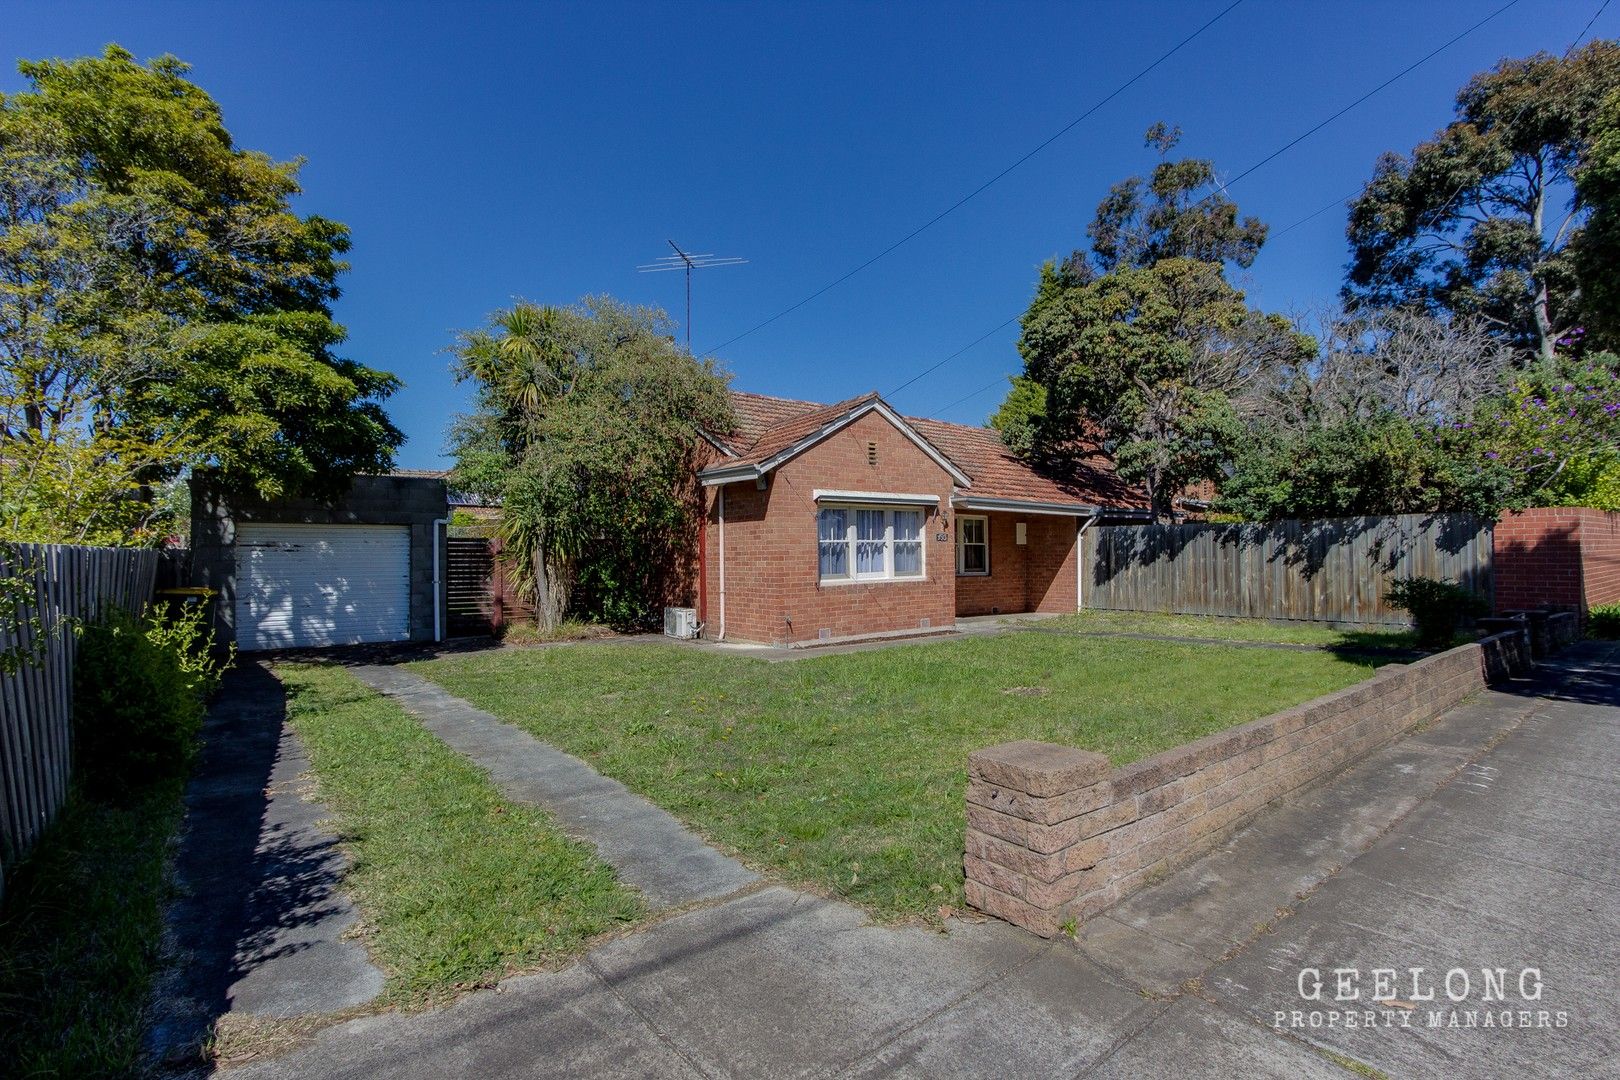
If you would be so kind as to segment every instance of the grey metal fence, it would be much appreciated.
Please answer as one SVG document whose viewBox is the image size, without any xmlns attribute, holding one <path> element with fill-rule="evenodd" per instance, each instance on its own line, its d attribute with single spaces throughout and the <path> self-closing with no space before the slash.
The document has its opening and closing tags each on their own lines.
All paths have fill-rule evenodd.
<svg viewBox="0 0 1620 1080">
<path fill-rule="evenodd" d="M 1200 524 L 1096 527 L 1085 532 L 1085 608 L 1314 621 L 1361 625 L 1407 626 L 1407 614 L 1388 607 L 1387 584 L 1398 578 L 1418 576 L 1454 580 L 1489 598 L 1491 586 L 1491 522 L 1469 514 L 1431 514 L 1315 520 L 1294 520 L 1265 524 Z"/>
<path fill-rule="evenodd" d="M 13 672 L 0 671 L 0 876 L 28 850 L 65 800 L 71 773 L 71 733 L 73 666 L 78 640 L 72 629 L 74 622 L 93 618 L 109 605 L 137 611 L 152 598 L 159 557 L 158 551 L 29 544 L 0 544 L 0 578 L 14 583 L 0 591 L 0 651 L 16 659 Z"/>
</svg>

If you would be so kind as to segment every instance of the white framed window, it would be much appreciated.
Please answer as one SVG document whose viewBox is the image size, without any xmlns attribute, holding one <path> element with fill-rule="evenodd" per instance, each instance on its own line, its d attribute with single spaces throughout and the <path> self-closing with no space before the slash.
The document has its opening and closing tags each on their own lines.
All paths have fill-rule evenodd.
<svg viewBox="0 0 1620 1080">
<path fill-rule="evenodd" d="M 843 507 L 821 509 L 818 516 L 819 558 L 819 576 L 823 579 L 834 579 L 850 577 L 848 533 L 848 513 Z"/>
<path fill-rule="evenodd" d="M 957 515 L 957 574 L 967 576 L 989 574 L 988 517 Z"/>
<path fill-rule="evenodd" d="M 818 578 L 823 583 L 916 579 L 925 577 L 923 535 L 924 511 L 919 509 L 862 505 L 840 506 L 822 505 L 817 514 L 818 550 Z"/>
</svg>

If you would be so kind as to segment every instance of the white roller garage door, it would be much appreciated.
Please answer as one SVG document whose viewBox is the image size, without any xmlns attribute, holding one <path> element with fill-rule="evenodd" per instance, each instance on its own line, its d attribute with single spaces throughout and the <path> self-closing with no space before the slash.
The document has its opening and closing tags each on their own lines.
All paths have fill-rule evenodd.
<svg viewBox="0 0 1620 1080">
<path fill-rule="evenodd" d="M 237 564 L 235 614 L 239 649 L 250 650 L 395 641 L 409 638 L 409 594 L 410 534 L 407 526 L 260 524 L 241 524 L 236 533 Z"/>
</svg>

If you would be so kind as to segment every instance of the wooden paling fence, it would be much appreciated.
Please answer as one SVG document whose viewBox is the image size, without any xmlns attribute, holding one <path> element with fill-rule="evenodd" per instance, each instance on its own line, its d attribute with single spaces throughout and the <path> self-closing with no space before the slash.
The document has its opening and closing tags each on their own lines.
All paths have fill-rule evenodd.
<svg viewBox="0 0 1620 1080">
<path fill-rule="evenodd" d="M 1093 609 L 1318 621 L 1358 625 L 1409 626 L 1409 615 L 1388 606 L 1387 591 L 1391 580 L 1417 576 L 1455 581 L 1490 598 L 1492 558 L 1491 522 L 1470 514 L 1432 514 L 1275 522 L 1270 524 L 1201 524 L 1093 527 L 1085 533 L 1085 607 Z"/>
<path fill-rule="evenodd" d="M 151 598 L 160 555 L 157 551 L 48 545 L 0 544 L 0 578 L 10 582 L 0 597 L 0 650 L 16 661 L 0 673 L 0 871 L 6 870 L 27 851 L 66 799 L 72 764 L 71 733 L 73 666 L 77 645 L 74 622 L 91 620 L 110 606 L 138 612 Z"/>
</svg>

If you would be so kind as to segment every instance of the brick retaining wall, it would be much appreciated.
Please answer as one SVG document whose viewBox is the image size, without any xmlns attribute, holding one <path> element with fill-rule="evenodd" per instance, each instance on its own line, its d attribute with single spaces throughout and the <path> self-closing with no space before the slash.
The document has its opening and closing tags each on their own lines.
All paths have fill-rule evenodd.
<svg viewBox="0 0 1620 1080">
<path fill-rule="evenodd" d="M 967 795 L 966 894 L 968 904 L 1047 938 L 1109 907 L 1139 887 L 1187 863 L 1221 842 L 1263 807 L 1292 790 L 1352 762 L 1444 712 L 1492 681 L 1530 666 L 1526 634 L 1512 630 L 1405 665 L 1390 665 L 1360 684 L 1117 769 L 1101 754 L 1031 740 L 1007 743 L 970 754 Z"/>
</svg>

